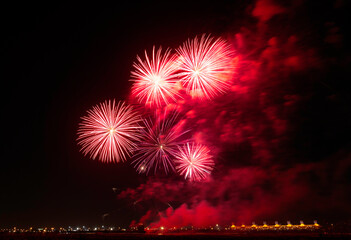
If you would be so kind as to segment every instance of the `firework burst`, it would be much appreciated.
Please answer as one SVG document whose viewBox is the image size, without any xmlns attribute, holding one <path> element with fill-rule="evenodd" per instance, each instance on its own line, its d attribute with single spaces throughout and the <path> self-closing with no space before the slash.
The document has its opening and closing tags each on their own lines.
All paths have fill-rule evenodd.
<svg viewBox="0 0 351 240">
<path fill-rule="evenodd" d="M 81 147 L 81 151 L 86 155 L 89 154 L 91 158 L 95 159 L 96 158 L 103 162 L 116 162 L 125 161 L 135 147 L 136 146 L 135 141 L 139 141 L 140 136 L 137 130 L 141 128 L 138 124 L 141 120 L 131 106 L 127 105 L 123 102 L 118 102 L 116 105 L 114 100 L 111 102 L 110 100 L 95 106 L 90 110 L 87 111 L 87 116 L 82 117 L 82 121 L 78 130 L 78 143 Z"/>
<path fill-rule="evenodd" d="M 159 107 L 164 104 L 168 104 L 170 100 L 175 102 L 176 98 L 179 94 L 175 88 L 175 84 L 178 80 L 175 75 L 177 60 L 175 55 L 171 55 L 171 52 L 168 48 L 162 56 L 161 47 L 155 53 L 155 47 L 153 47 L 152 55 L 150 60 L 145 50 L 145 62 L 138 55 L 137 58 L 138 62 L 134 62 L 133 66 L 135 70 L 131 72 L 131 79 L 134 83 L 132 87 L 132 95 L 136 97 L 140 103 L 145 103 L 146 105 Z"/>
<path fill-rule="evenodd" d="M 156 114 L 155 120 L 149 119 L 144 119 L 144 128 L 141 129 L 141 133 L 142 137 L 136 153 L 136 158 L 133 163 L 138 172 L 148 174 L 151 169 L 154 169 L 155 174 L 159 169 L 167 173 L 175 170 L 174 167 L 173 157 L 177 149 L 178 145 L 183 143 L 182 136 L 189 131 L 182 130 L 178 120 L 178 114 L 174 112 L 166 116 L 168 113 L 164 113 L 163 117 Z"/>
<path fill-rule="evenodd" d="M 176 159 L 175 161 L 177 165 L 176 168 L 179 174 L 184 176 L 185 179 L 189 179 L 193 181 L 199 181 L 207 178 L 210 174 L 214 166 L 214 162 L 211 155 L 209 153 L 209 149 L 205 146 L 200 144 L 190 143 L 186 143 L 183 147 L 179 147 L 179 151 L 176 154 Z"/>
<path fill-rule="evenodd" d="M 221 93 L 223 93 L 230 87 L 225 77 L 232 72 L 232 68 L 231 64 L 232 58 L 232 52 L 229 44 L 225 41 L 219 38 L 215 39 L 204 34 L 199 40 L 196 36 L 193 40 L 189 40 L 177 49 L 180 64 L 179 69 L 180 71 L 179 76 L 183 85 L 185 86 L 188 93 L 195 97 L 211 99 Z"/>
</svg>

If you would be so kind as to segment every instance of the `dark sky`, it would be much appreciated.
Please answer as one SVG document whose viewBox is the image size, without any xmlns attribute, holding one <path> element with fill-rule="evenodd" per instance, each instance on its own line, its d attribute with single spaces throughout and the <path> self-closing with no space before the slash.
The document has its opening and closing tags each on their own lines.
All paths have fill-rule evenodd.
<svg viewBox="0 0 351 240">
<path fill-rule="evenodd" d="M 240 32 L 243 27 L 255 25 L 258 20 L 250 15 L 254 6 L 254 1 L 217 2 L 213 4 L 184 2 L 143 4 L 132 1 L 128 3 L 111 5 L 97 4 L 21 4 L 2 7 L 1 55 L 3 59 L 2 95 L 3 99 L 2 118 L 3 138 L 6 142 L 2 146 L 0 186 L 0 227 L 23 226 L 68 226 L 105 224 L 101 217 L 105 212 L 117 215 L 111 223 L 127 225 L 134 216 L 129 210 L 120 210 L 121 203 L 111 189 L 115 187 L 122 189 L 135 187 L 145 180 L 144 176 L 139 176 L 129 164 L 103 164 L 82 156 L 76 143 L 77 129 L 80 119 L 90 107 L 107 99 L 127 99 L 131 84 L 128 80 L 135 56 L 154 45 L 175 48 L 186 39 L 202 33 L 211 33 L 217 35 Z M 336 66 L 324 76 L 325 91 L 333 91 L 340 102 L 328 107 L 318 96 L 309 101 L 308 107 L 299 111 L 300 115 L 306 114 L 306 123 L 302 124 L 294 139 L 309 139 L 310 145 L 306 147 L 296 144 L 295 154 L 317 161 L 325 159 L 341 150 L 349 151 L 350 113 L 347 83 L 350 71 L 350 47 L 345 45 L 349 39 L 349 30 L 346 24 L 346 10 L 337 12 L 331 10 L 339 0 L 322 3 L 303 3 L 305 12 L 297 12 L 277 29 L 284 29 L 286 24 L 300 32 L 306 27 L 298 18 L 307 19 L 310 27 L 302 40 L 310 44 L 316 44 L 320 60 L 334 58 Z M 333 21 L 339 25 L 343 44 L 335 48 L 324 47 L 326 23 Z M 324 137 L 330 137 L 323 149 L 316 147 Z M 315 89 L 297 88 L 313 93 Z M 118 217 L 117 211 L 127 215 Z M 316 123 L 321 116 L 326 118 Z M 309 109 L 315 109 L 315 116 Z M 229 151 L 227 156 L 232 156 L 233 152 Z M 340 64 L 339 57 L 345 60 Z"/>
</svg>

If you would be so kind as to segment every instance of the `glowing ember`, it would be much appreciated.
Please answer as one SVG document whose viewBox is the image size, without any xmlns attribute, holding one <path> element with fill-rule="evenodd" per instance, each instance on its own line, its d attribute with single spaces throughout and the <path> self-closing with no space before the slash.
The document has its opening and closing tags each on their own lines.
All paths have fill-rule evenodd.
<svg viewBox="0 0 351 240">
<path fill-rule="evenodd" d="M 189 178 L 190 180 L 197 181 L 207 178 L 213 169 L 214 165 L 214 162 L 211 155 L 209 153 L 209 149 L 205 146 L 198 144 L 192 143 L 188 143 L 182 147 L 179 147 L 179 152 L 176 153 L 176 161 L 177 165 L 176 168 L 180 175 L 184 175 L 185 179 Z"/>
<path fill-rule="evenodd" d="M 132 141 L 138 141 L 140 136 L 137 130 L 141 127 L 137 123 L 141 121 L 140 117 L 134 112 L 132 107 L 122 102 L 115 103 L 115 101 L 107 101 L 100 104 L 87 111 L 88 115 L 83 117 L 78 132 L 78 144 L 81 145 L 81 150 L 85 155 L 89 154 L 91 158 L 95 159 L 96 158 L 103 162 L 114 162 L 125 161 L 127 156 L 129 156 L 136 144 Z"/>
<path fill-rule="evenodd" d="M 138 56 L 137 57 L 138 62 L 133 64 L 135 70 L 131 72 L 132 79 L 130 80 L 134 82 L 132 89 L 132 94 L 137 98 L 140 103 L 144 103 L 150 106 L 154 105 L 159 106 L 164 104 L 168 104 L 170 100 L 172 101 L 176 101 L 176 97 L 179 96 L 175 88 L 175 84 L 177 81 L 175 73 L 176 67 L 176 56 L 170 54 L 170 50 L 166 50 L 163 56 L 162 56 L 160 47 L 155 54 L 155 46 L 152 52 L 151 60 L 148 56 L 145 50 L 145 62 Z"/>
<path fill-rule="evenodd" d="M 225 41 L 219 38 L 215 40 L 213 37 L 202 35 L 200 41 L 196 36 L 194 40 L 189 40 L 183 44 L 183 46 L 179 47 L 177 51 L 179 55 L 180 67 L 180 78 L 188 93 L 192 94 L 193 97 L 205 98 L 210 99 L 214 97 L 220 93 L 224 93 L 228 89 L 229 85 L 226 81 L 225 75 L 230 74 L 233 70 L 231 66 L 232 54 L 229 44 Z"/>
</svg>

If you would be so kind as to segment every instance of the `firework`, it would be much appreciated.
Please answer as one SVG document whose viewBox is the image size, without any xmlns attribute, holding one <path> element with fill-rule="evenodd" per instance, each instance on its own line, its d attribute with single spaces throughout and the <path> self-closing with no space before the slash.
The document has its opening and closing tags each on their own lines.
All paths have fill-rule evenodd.
<svg viewBox="0 0 351 240">
<path fill-rule="evenodd" d="M 176 168 L 179 174 L 184 176 L 185 179 L 189 178 L 190 180 L 197 181 L 204 179 L 210 174 L 214 166 L 214 162 L 211 155 L 209 153 L 209 149 L 205 146 L 199 144 L 191 143 L 186 143 L 183 147 L 179 147 L 179 150 L 176 154 L 176 161 L 177 165 Z"/>
<path fill-rule="evenodd" d="M 78 131 L 78 143 L 81 147 L 81 151 L 86 155 L 89 154 L 91 158 L 95 159 L 96 158 L 103 162 L 116 162 L 125 161 L 127 157 L 129 157 L 134 147 L 136 146 L 135 141 L 138 141 L 140 137 L 139 132 L 140 127 L 137 122 L 142 121 L 131 106 L 127 105 L 123 102 L 118 102 L 116 105 L 114 100 L 111 102 L 110 100 L 95 106 L 90 110 L 87 111 L 87 116 L 82 117 L 82 121 Z"/>
<path fill-rule="evenodd" d="M 166 116 L 168 114 L 164 112 L 163 118 L 156 114 L 155 120 L 149 119 L 144 119 L 144 128 L 141 129 L 141 133 L 142 137 L 136 153 L 136 158 L 133 162 L 138 172 L 141 173 L 145 172 L 147 175 L 153 167 L 155 174 L 159 169 L 167 173 L 175 170 L 172 156 L 173 157 L 178 148 L 178 145 L 184 143 L 181 139 L 182 137 L 187 131 L 182 130 L 178 120 L 178 115 L 174 112 Z"/>
<path fill-rule="evenodd" d="M 175 87 L 175 83 L 178 81 L 175 73 L 176 69 L 176 56 L 171 54 L 171 52 L 168 48 L 162 56 L 161 47 L 155 53 L 155 47 L 153 47 L 152 55 L 150 60 L 145 50 L 145 62 L 138 55 L 137 58 L 138 62 L 134 62 L 133 66 L 135 70 L 131 72 L 131 79 L 134 83 L 132 87 L 132 94 L 137 98 L 140 103 L 145 103 L 146 105 L 157 106 L 161 106 L 164 104 L 168 104 L 170 100 L 172 101 L 176 101 L 176 97 L 179 96 Z"/>
<path fill-rule="evenodd" d="M 183 85 L 185 86 L 188 93 L 195 97 L 210 99 L 221 93 L 223 93 L 230 87 L 225 76 L 232 72 L 231 62 L 232 58 L 232 52 L 228 43 L 220 38 L 217 39 L 203 34 L 200 40 L 196 36 L 194 40 L 189 40 L 179 47 L 177 51 L 178 52 L 180 64 L 179 69 L 180 71 L 179 76 Z"/>
</svg>

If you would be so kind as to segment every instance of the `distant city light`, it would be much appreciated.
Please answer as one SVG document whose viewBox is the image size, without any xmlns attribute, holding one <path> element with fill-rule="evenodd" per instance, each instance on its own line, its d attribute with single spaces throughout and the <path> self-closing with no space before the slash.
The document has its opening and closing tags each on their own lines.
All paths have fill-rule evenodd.
<svg viewBox="0 0 351 240">
<path fill-rule="evenodd" d="M 73 232 L 78 233 L 82 231 L 87 232 L 99 231 L 108 232 L 146 232 L 150 233 L 154 232 L 156 233 L 160 231 L 165 233 L 172 232 L 176 233 L 179 232 L 194 231 L 198 231 L 202 232 L 205 231 L 228 232 L 247 232 L 254 231 L 252 232 L 263 231 L 289 231 L 287 232 L 296 231 L 319 231 L 323 228 L 318 224 L 316 220 L 309 224 L 305 224 L 301 219 L 300 224 L 293 224 L 288 220 L 286 225 L 280 224 L 276 221 L 271 225 L 264 221 L 261 225 L 254 222 L 250 225 L 241 224 L 238 228 L 233 222 L 229 225 L 219 225 L 219 222 L 213 226 L 205 226 L 199 227 L 191 226 L 175 227 L 177 226 L 169 227 L 164 226 L 152 228 L 153 227 L 144 227 L 141 223 L 137 225 L 129 227 L 128 229 L 115 226 L 106 226 L 102 225 L 100 228 L 96 226 L 91 228 L 84 226 L 82 228 L 78 226 L 74 227 L 69 226 L 68 228 L 62 227 L 58 228 L 50 227 L 42 227 L 36 228 L 30 227 L 27 229 L 19 228 L 15 227 L 7 229 L 0 229 L 0 233 L 3 232 L 33 232 L 46 233 L 50 232 L 63 233 L 68 233 Z M 333 227 L 333 224 L 330 224 L 330 227 Z"/>
</svg>

